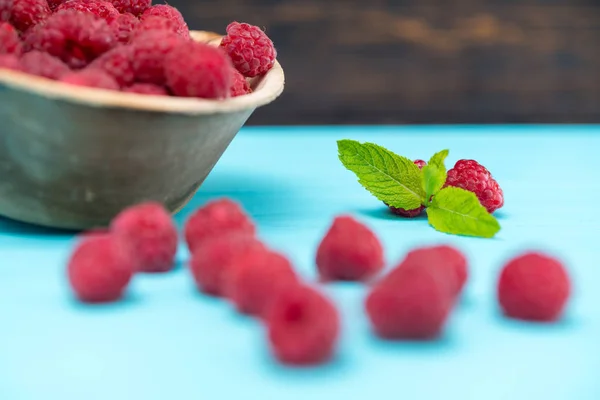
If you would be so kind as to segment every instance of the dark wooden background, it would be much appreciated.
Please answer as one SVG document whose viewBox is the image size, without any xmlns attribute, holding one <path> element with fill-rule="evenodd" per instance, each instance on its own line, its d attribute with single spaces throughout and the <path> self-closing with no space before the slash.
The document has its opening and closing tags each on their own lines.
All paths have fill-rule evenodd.
<svg viewBox="0 0 600 400">
<path fill-rule="evenodd" d="M 275 43 L 286 74 L 287 83 L 284 95 L 275 103 L 256 112 L 249 123 L 260 124 L 435 123 L 568 122 L 600 122 L 600 0 L 237 0 L 172 0 L 171 3 L 182 10 L 191 28 L 223 32 L 229 20 L 240 20 L 264 27 Z"/>
</svg>

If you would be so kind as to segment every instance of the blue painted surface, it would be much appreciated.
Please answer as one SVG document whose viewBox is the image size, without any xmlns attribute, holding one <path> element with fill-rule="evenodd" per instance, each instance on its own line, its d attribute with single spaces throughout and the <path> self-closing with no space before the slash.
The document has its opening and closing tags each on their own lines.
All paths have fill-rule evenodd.
<svg viewBox="0 0 600 400">
<path fill-rule="evenodd" d="M 470 256 L 472 274 L 460 306 L 456 309 L 442 338 L 430 343 L 385 343 L 371 335 L 363 310 L 364 287 L 358 284 L 332 284 L 323 289 L 334 298 L 343 316 L 343 335 L 336 358 L 328 365 L 312 369 L 288 369 L 271 360 L 261 324 L 235 314 L 228 304 L 196 294 L 184 265 L 188 255 L 182 247 L 177 270 L 168 275 L 136 277 L 125 301 L 114 305 L 84 306 L 72 300 L 64 276 L 65 261 L 73 243 L 73 236 L 0 219 L 0 399 L 5 400 L 168 400 L 172 399 L 317 400 L 347 399 L 542 400 L 600 400 L 600 247 L 598 243 L 600 220 L 597 204 L 600 196 L 600 127 L 484 127 L 294 128 L 248 128 L 237 137 L 191 204 L 175 218 L 180 226 L 193 209 L 218 196 L 230 196 L 242 202 L 258 223 L 263 239 L 290 256 L 305 279 L 315 279 L 313 260 L 316 245 L 335 214 L 351 212 L 374 228 L 383 240 L 390 265 L 414 245 L 448 242 L 457 244 Z M 410 158 L 427 158 L 442 147 L 451 149 L 448 165 L 460 158 L 477 158 L 493 172 L 505 191 L 505 206 L 498 215 L 503 228 L 495 240 L 452 237 L 435 232 L 424 219 L 407 221 L 392 218 L 337 161 L 336 140 L 343 138 L 376 142 Z M 509 321 L 500 316 L 495 301 L 495 281 L 502 262 L 522 249 L 546 249 L 564 260 L 570 268 L 575 290 L 564 319 L 559 324 L 547 326 Z"/>
</svg>

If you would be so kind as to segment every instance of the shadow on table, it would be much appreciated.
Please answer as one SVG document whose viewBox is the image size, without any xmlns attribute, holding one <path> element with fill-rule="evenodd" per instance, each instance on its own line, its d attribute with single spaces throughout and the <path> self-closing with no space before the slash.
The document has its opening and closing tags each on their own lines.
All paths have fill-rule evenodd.
<svg viewBox="0 0 600 400">
<path fill-rule="evenodd" d="M 58 236 L 67 237 L 72 236 L 78 231 L 71 230 L 48 228 L 31 224 L 21 222 L 0 216 L 0 235 L 17 236 Z"/>
</svg>

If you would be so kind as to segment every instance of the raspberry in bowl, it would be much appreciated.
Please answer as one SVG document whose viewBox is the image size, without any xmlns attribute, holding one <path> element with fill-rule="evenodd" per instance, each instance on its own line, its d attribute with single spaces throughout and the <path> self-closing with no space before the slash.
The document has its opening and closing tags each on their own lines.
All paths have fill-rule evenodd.
<svg viewBox="0 0 600 400">
<path fill-rule="evenodd" d="M 189 31 L 178 11 L 167 5 L 156 5 L 149 9 L 129 11 L 117 18 L 111 13 L 81 13 L 76 6 L 58 7 L 41 22 L 19 33 L 22 41 L 22 53 L 11 54 L 11 68 L 0 66 L 0 168 L 8 178 L 0 181 L 0 214 L 21 221 L 58 228 L 79 229 L 106 226 L 120 210 L 143 201 L 159 201 L 171 212 L 177 211 L 189 201 L 254 110 L 275 100 L 284 89 L 284 73 L 276 58 L 273 45 L 266 35 L 257 42 L 256 59 L 234 61 L 221 43 L 222 36 L 213 32 Z M 59 65 L 65 69 L 62 74 L 50 74 L 42 68 L 34 74 L 14 62 L 27 57 L 30 52 L 42 53 L 48 60 L 47 67 Z M 254 45 L 244 35 L 253 25 L 235 23 L 233 38 L 247 49 Z M 98 9 L 112 9 L 100 0 L 95 0 Z M 248 65 L 259 65 L 248 72 Z"/>
</svg>

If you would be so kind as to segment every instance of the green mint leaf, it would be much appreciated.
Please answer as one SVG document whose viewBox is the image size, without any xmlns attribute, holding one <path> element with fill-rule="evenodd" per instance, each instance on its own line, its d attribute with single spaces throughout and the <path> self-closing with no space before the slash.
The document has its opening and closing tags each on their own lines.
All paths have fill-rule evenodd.
<svg viewBox="0 0 600 400">
<path fill-rule="evenodd" d="M 446 149 L 436 153 L 429 159 L 428 164 L 429 165 L 434 166 L 444 173 L 444 179 L 445 181 L 446 170 L 444 162 L 449 153 L 449 149 Z"/>
<path fill-rule="evenodd" d="M 494 236 L 500 229 L 500 224 L 480 203 L 475 194 L 460 188 L 452 187 L 446 187 L 437 193 L 427 209 L 428 218 L 430 225 L 439 231 L 452 234 L 490 238 Z"/>
<path fill-rule="evenodd" d="M 425 199 L 425 193 L 422 186 L 422 171 L 410 160 L 373 143 L 366 143 L 362 144 L 356 141 L 346 139 L 338 141 L 339 159 L 346 168 L 356 174 L 360 184 L 378 199 L 394 207 L 408 209 L 419 208 Z"/>
<path fill-rule="evenodd" d="M 434 165 L 426 165 L 423 169 L 423 173 L 422 177 L 423 183 L 423 188 L 426 194 L 426 206 L 430 200 L 432 196 L 439 192 L 444 184 L 446 179 L 446 175 L 445 171 L 441 170 Z"/>
</svg>

